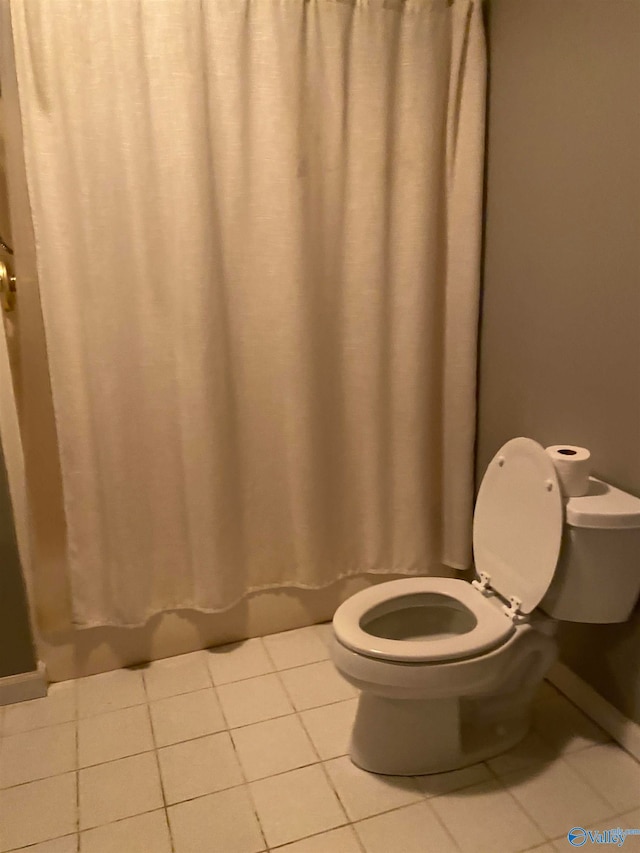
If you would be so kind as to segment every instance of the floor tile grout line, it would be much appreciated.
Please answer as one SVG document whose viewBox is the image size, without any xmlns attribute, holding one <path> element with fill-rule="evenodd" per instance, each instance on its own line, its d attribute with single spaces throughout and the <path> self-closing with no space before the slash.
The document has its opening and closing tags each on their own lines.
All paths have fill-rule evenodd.
<svg viewBox="0 0 640 853">
<path fill-rule="evenodd" d="M 370 815 L 357 819 L 353 819 L 349 817 L 347 810 L 337 790 L 333 785 L 329 774 L 327 773 L 330 783 L 344 810 L 348 820 L 353 825 L 381 815 L 385 815 L 423 802 L 428 803 L 438 797 L 427 798 L 421 791 L 415 792 L 420 794 L 419 798 L 411 802 L 393 806 L 389 808 L 385 808 Z M 446 796 L 452 793 L 458 793 L 456 790 L 437 796 Z"/>
<path fill-rule="evenodd" d="M 297 711 L 292 714 L 289 714 L 284 717 L 276 717 L 254 723 L 247 726 L 239 727 L 229 731 L 234 747 L 237 752 L 236 745 L 232 732 L 251 727 L 257 726 L 277 720 L 284 719 L 287 717 L 296 717 L 301 727 L 307 741 L 315 757 L 314 761 L 304 763 L 276 773 L 267 774 L 250 780 L 247 777 L 247 783 L 257 782 L 278 775 L 288 772 L 317 764 L 323 761 L 319 754 L 311 737 Z M 244 768 L 240 759 L 239 753 L 237 753 L 238 758 L 240 762 L 244 774 Z"/>
<path fill-rule="evenodd" d="M 465 783 L 463 784 L 437 794 L 430 794 L 424 791 L 420 788 L 425 799 L 428 802 L 454 794 L 457 794 L 470 788 L 480 785 L 485 784 L 490 781 L 497 781 L 494 779 L 486 779 Z M 420 779 L 431 776 L 433 774 L 421 774 L 423 775 L 410 777 L 414 779 Z M 457 772 L 455 771 L 444 771 L 447 772 Z M 468 765 L 472 767 L 476 765 Z"/>
<path fill-rule="evenodd" d="M 169 817 L 167 801 L 163 777 L 160 764 L 159 753 L 153 719 L 151 712 L 151 703 L 149 699 L 149 694 L 145 677 L 143 671 L 142 676 L 143 688 L 146 699 L 147 718 L 149 723 L 155 761 L 160 785 L 162 801 L 162 810 L 166 824 L 169 837 L 169 842 L 172 853 L 175 853 L 175 847 L 171 825 Z"/>
<path fill-rule="evenodd" d="M 494 779 L 507 794 L 520 810 L 523 811 L 528 818 L 541 833 L 546 842 L 550 840 L 548 835 L 538 823 L 533 816 L 517 798 L 513 793 L 511 787 L 506 781 L 510 777 L 514 777 L 519 774 L 527 772 L 535 767 L 535 765 L 529 765 L 515 770 L 501 776 L 489 765 L 488 761 L 483 762 L 493 776 Z M 562 756 L 554 756 L 554 763 L 559 760 Z M 533 845 L 533 850 L 537 845 Z"/>
<path fill-rule="evenodd" d="M 85 720 L 92 719 L 112 713 L 116 713 L 120 711 L 129 710 L 136 707 L 140 707 L 144 705 L 150 704 L 146 698 L 143 701 L 137 702 L 120 707 L 106 710 L 95 713 L 79 715 L 77 719 L 78 723 Z M 42 727 L 47 729 L 48 727 Z"/>
<path fill-rule="evenodd" d="M 331 832 L 349 827 L 351 828 L 361 851 L 366 852 L 355 830 L 355 824 L 350 821 L 347 823 L 316 832 L 288 842 L 268 848 L 269 853 L 280 853 L 286 846 L 322 836 Z M 328 850 L 326 853 L 330 853 Z"/>
<path fill-rule="evenodd" d="M 272 656 L 266 643 L 265 642 L 264 637 L 260 637 L 261 644 L 269 661 L 274 668 L 274 672 L 279 671 Z"/>
<path fill-rule="evenodd" d="M 65 838 L 68 838 L 75 835 L 78 840 L 78 832 L 73 832 L 71 833 L 66 833 L 62 835 L 58 835 L 44 841 L 34 842 L 28 845 L 16 848 L 12 848 L 6 851 L 6 853 L 27 853 L 39 844 L 45 844 Z"/>
<path fill-rule="evenodd" d="M 8 734 L 0 737 L 0 742 L 10 741 L 18 738 L 27 739 L 36 735 L 36 733 L 40 733 L 48 731 L 49 729 L 67 727 L 71 725 L 77 726 L 77 719 L 70 719 L 64 721 L 56 722 L 49 725 L 40 727 L 36 729 L 32 729 Z"/>
<path fill-rule="evenodd" d="M 299 718 L 302 726 L 311 742 L 314 749 L 319 758 L 320 761 L 327 761 L 347 755 L 348 751 L 347 752 L 325 758 L 320 755 L 319 751 L 307 726 L 304 719 L 303 714 L 308 711 L 319 710 L 316 708 L 309 709 L 305 709 L 302 711 L 296 711 L 296 714 Z M 350 702 L 357 701 L 357 697 L 351 698 L 353 699 L 340 700 L 340 702 L 332 703 L 336 705 L 345 702 Z M 327 706 L 318 706 L 321 707 L 329 707 Z"/>
<path fill-rule="evenodd" d="M 287 672 L 292 669 L 299 669 L 305 666 L 310 666 L 315 663 L 321 663 L 326 660 L 331 660 L 331 656 L 328 647 L 318 637 L 318 641 L 325 650 L 326 654 L 322 657 L 289 666 L 278 666 L 272 654 L 269 650 L 269 646 L 264 642 L 265 638 L 261 636 L 262 643 L 269 659 L 274 667 L 274 672 Z M 299 631 L 304 629 L 298 628 L 293 628 L 292 631 Z M 306 628 L 314 628 L 314 625 L 307 625 Z M 274 634 L 267 634 L 268 637 L 277 636 Z M 287 635 L 288 631 L 278 632 Z"/>
<path fill-rule="evenodd" d="M 0 735 L 0 740 L 21 735 L 31 734 L 38 731 L 42 731 L 46 729 L 55 727 L 55 726 L 73 722 L 77 722 L 77 718 L 75 716 L 66 720 L 61 720 L 43 725 L 36 726 L 14 732 L 4 733 Z"/>
<path fill-rule="evenodd" d="M 37 775 L 9 785 L 4 785 L 0 780 L 0 791 L 16 788 L 24 785 L 43 781 L 47 779 L 68 774 L 77 771 L 78 767 L 77 744 L 77 725 L 72 721 L 66 721 L 68 722 L 56 724 L 50 728 L 59 728 L 73 726 L 73 746 L 72 751 L 73 755 L 67 768 L 54 772 L 50 772 L 44 775 Z M 9 740 L 15 736 L 11 735 L 6 738 L 0 738 L 0 753 L 6 745 L 5 741 Z M 30 732 L 24 732 L 17 736 L 21 737 L 25 737 L 33 733 Z M 4 761 L 0 764 L 0 776 L 1 774 L 1 768 Z M 39 731 L 44 731 L 47 729 L 42 729 Z M 9 766 L 8 761 L 6 766 Z"/>
<path fill-rule="evenodd" d="M 235 758 L 239 768 L 242 781 L 242 787 L 246 788 L 246 792 L 258 825 L 258 828 L 264 844 L 264 849 L 267 850 L 268 846 L 265 833 L 251 789 L 250 784 L 247 779 L 244 767 L 229 725 L 228 719 L 221 701 L 216 692 L 216 696 L 224 722 L 227 726 L 226 731 L 231 742 Z M 214 675 L 210 672 L 212 680 Z M 230 786 L 233 787 L 241 787 L 239 786 Z"/>
<path fill-rule="evenodd" d="M 579 767 L 576 767 L 563 756 L 566 764 L 569 766 L 586 785 L 610 806 L 615 809 L 618 808 L 608 798 L 604 789 L 602 790 L 597 789 L 588 777 L 581 771 Z M 589 750 L 606 744 L 597 744 L 592 747 L 588 747 Z M 616 744 L 622 753 L 628 755 L 623 748 Z M 581 750 L 583 753 L 585 750 Z"/>
<path fill-rule="evenodd" d="M 351 823 L 353 822 L 343 801 L 330 775 L 326 766 L 326 762 L 322 761 L 322 771 L 330 787 L 337 799 L 340 806 L 348 821 Z"/>
<path fill-rule="evenodd" d="M 159 808 L 146 809 L 133 815 L 129 815 L 87 827 L 79 831 L 78 835 L 108 826 L 111 826 L 122 823 L 125 821 L 134 819 L 145 815 L 157 813 L 166 811 L 163 807 L 157 807 Z M 47 840 L 55 840 L 66 837 L 72 833 L 66 833 L 65 835 L 57 836 Z M 22 850 L 23 848 L 16 848 Z"/>
<path fill-rule="evenodd" d="M 498 779 L 502 787 L 509 796 L 526 815 L 536 828 L 540 831 L 546 842 L 554 840 L 558 836 L 550 836 L 543 828 L 536 819 L 526 807 L 514 794 L 511 785 L 506 782 L 509 777 L 514 777 L 523 771 L 517 770 L 501 779 Z M 554 757 L 553 763 L 554 765 L 560 762 L 564 762 L 571 769 L 570 765 L 565 761 L 561 754 Z M 593 786 L 588 786 L 593 790 Z"/>
<path fill-rule="evenodd" d="M 348 697 L 314 706 L 306 708 L 298 708 L 295 703 L 293 698 L 290 692 L 287 688 L 286 683 L 281 676 L 281 672 L 290 671 L 294 669 L 298 669 L 303 667 L 293 667 L 285 670 L 276 670 L 275 674 L 284 690 L 286 695 L 294 709 L 294 713 L 300 714 L 301 712 L 306 711 L 313 710 L 314 708 L 325 707 L 344 701 L 348 701 L 349 698 L 359 698 L 357 697 Z M 309 666 L 327 661 L 331 662 L 331 658 L 324 658 L 322 660 L 303 665 L 304 666 Z"/>
<path fill-rule="evenodd" d="M 268 675 L 300 669 L 330 660 L 330 655 L 327 650 L 327 656 L 300 664 L 286 667 L 277 667 L 265 646 L 265 651 L 273 668 L 272 670 L 255 675 L 248 676 L 228 681 L 223 682 L 219 684 L 214 680 L 214 686 L 219 687 L 226 686 L 230 684 L 237 684 L 237 683 Z M 251 638 L 254 639 L 263 639 L 261 638 Z M 214 678 L 213 673 L 211 678 Z"/>
<path fill-rule="evenodd" d="M 287 688 L 285 683 L 281 676 L 279 671 L 275 671 L 276 678 L 289 702 L 293 710 L 294 715 L 299 713 L 299 709 L 297 708 L 289 691 Z M 315 746 L 314 749 L 315 752 Z"/>
<path fill-rule="evenodd" d="M 149 705 L 147 705 L 147 715 L 151 732 L 152 744 L 152 750 L 146 750 L 156 752 L 156 764 L 157 764 L 160 781 L 163 800 L 164 805 L 166 806 L 166 801 L 163 782 L 162 784 L 162 775 L 159 762 L 159 757 L 158 753 L 159 749 L 153 719 Z"/>
<path fill-rule="evenodd" d="M 114 761 L 119 760 L 148 752 L 155 748 L 155 745 L 147 748 L 140 748 L 136 747 L 134 751 L 117 757 L 107 759 L 103 761 L 95 761 L 89 764 L 82 764 L 78 754 L 78 769 L 86 769 Z M 151 725 L 149 704 L 144 704 L 121 710 L 126 711 L 136 708 L 145 709 L 146 713 L 145 717 L 150 726 L 152 743 L 155 744 L 153 738 L 153 731 Z M 80 728 L 79 724 L 87 719 L 78 722 L 78 733 Z M 121 711 L 108 712 L 115 714 Z M 102 717 L 107 715 L 98 715 Z"/>
<path fill-rule="evenodd" d="M 518 809 L 530 820 L 533 825 L 541 834 L 545 842 L 551 840 L 546 832 L 526 807 L 514 795 L 510 786 L 505 783 L 505 778 L 498 777 L 488 763 L 484 762 L 490 771 L 494 775 L 495 779 L 503 790 L 515 804 Z M 514 771 L 514 775 L 523 771 Z M 541 844 L 533 845 L 533 849 Z"/>
<path fill-rule="evenodd" d="M 202 794 L 198 794 L 181 799 L 175 802 L 167 803 L 166 807 L 168 810 L 177 806 L 217 794 L 244 787 L 253 783 L 244 781 L 235 784 L 229 785 L 219 789 Z M 265 781 L 263 779 L 254 781 Z M 267 779 L 272 777 L 263 777 Z"/>
<path fill-rule="evenodd" d="M 272 847 L 267 846 L 268 850 L 273 850 L 277 851 L 290 844 L 298 843 L 315 837 L 321 836 L 329 832 L 349 826 L 353 826 L 353 822 L 345 815 L 345 821 L 339 824 L 311 834 L 302 836 Z"/>
<path fill-rule="evenodd" d="M 171 825 L 169 818 L 166 793 L 163 776 L 160 763 L 159 754 L 150 706 L 147 702 L 147 716 L 151 732 L 152 742 L 154 746 L 153 750 L 160 788 L 162 801 L 162 808 L 164 815 L 169 836 L 169 840 L 171 851 L 175 851 L 175 847 Z M 146 693 L 146 682 L 145 684 L 145 695 Z"/>
<path fill-rule="evenodd" d="M 269 845 L 266 838 L 266 832 L 262 824 L 256 802 L 251 787 L 251 782 L 245 781 L 244 783 L 251 806 L 258 825 L 259 830 L 263 841 L 265 850 L 269 849 Z M 244 779 L 244 769 L 241 770 Z M 234 748 L 235 750 L 235 743 Z"/>
<path fill-rule="evenodd" d="M 79 759 L 76 757 L 77 766 L 68 770 L 32 779 L 9 786 L 0 787 L 0 792 L 22 787 L 31 784 L 45 781 L 49 779 L 57 778 L 74 772 L 77 773 L 117 762 L 147 754 L 155 750 L 155 746 L 142 750 L 91 764 L 85 765 L 79 765 Z M 188 740 L 194 740 L 194 738 Z"/>
<path fill-rule="evenodd" d="M 322 762 L 323 760 L 305 724 L 300 712 L 296 710 L 295 715 L 310 745 L 314 753 L 318 757 L 318 762 Z"/>
<path fill-rule="evenodd" d="M 180 697 L 204 692 L 208 690 L 216 690 L 215 685 L 211 684 L 209 686 L 197 688 L 194 690 L 188 690 L 180 692 L 157 699 L 149 699 L 144 703 L 139 704 L 146 704 L 150 706 L 162 702 L 167 702 L 173 699 Z"/>
<path fill-rule="evenodd" d="M 453 844 L 456 851 L 461 851 L 462 849 L 447 826 L 444 821 L 437 812 L 430 804 L 430 800 L 438 799 L 436 797 L 425 797 L 424 801 L 431 815 L 433 815 L 437 823 L 439 824 Z M 465 790 L 463 788 L 456 790 Z M 444 794 L 440 796 L 447 796 Z"/>
<path fill-rule="evenodd" d="M 281 719 L 295 715 L 295 709 L 293 709 L 284 713 L 278 713 L 272 716 L 267 717 L 255 720 L 249 723 L 244 723 L 240 725 L 235 725 L 228 729 L 229 732 L 236 731 L 240 729 L 244 729 L 264 722 L 268 722 L 272 720 Z M 222 703 L 220 703 L 220 704 L 222 708 Z"/>
<path fill-rule="evenodd" d="M 356 840 L 356 842 L 362 853 L 367 853 L 364 843 L 361 839 L 353 822 L 350 822 L 349 825 L 352 831 L 352 833 Z"/>
<path fill-rule="evenodd" d="M 69 775 L 78 773 L 79 768 L 73 768 L 46 776 L 40 777 L 15 784 L 10 786 L 0 787 L 0 794 L 6 791 L 10 791 L 30 785 L 39 783 Z"/>
<path fill-rule="evenodd" d="M 293 711 L 289 712 L 289 714 L 280 714 L 275 717 L 266 719 L 275 719 L 278 717 L 288 716 L 292 714 L 302 713 L 339 704 L 358 697 L 350 697 L 333 700 L 329 702 L 324 702 L 318 705 L 314 705 L 306 708 L 296 709 L 290 696 L 283 684 L 283 686 L 293 707 Z M 232 727 L 233 729 L 244 728 L 255 723 L 250 723 Z M 276 675 L 279 673 L 274 673 L 272 674 Z M 256 721 L 260 723 L 264 721 Z"/>
</svg>

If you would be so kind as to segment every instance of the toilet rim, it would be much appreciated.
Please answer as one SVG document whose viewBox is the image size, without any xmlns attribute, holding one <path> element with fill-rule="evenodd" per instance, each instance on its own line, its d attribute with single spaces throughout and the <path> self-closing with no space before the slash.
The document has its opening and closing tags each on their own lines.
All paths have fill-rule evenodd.
<svg viewBox="0 0 640 853">
<path fill-rule="evenodd" d="M 333 625 L 336 641 L 355 652 L 368 657 L 407 663 L 430 663 L 468 658 L 482 654 L 502 644 L 515 630 L 513 622 L 497 607 L 492 604 L 468 582 L 456 578 L 418 577 L 391 581 L 374 586 L 357 593 L 341 605 L 334 614 Z M 381 638 L 369 633 L 361 627 L 362 620 L 375 608 L 387 602 L 427 593 L 439 595 L 450 599 L 470 612 L 475 618 L 477 624 L 467 632 L 440 639 L 400 640 Z M 434 602 L 431 606 L 447 606 L 445 601 L 440 605 Z"/>
</svg>

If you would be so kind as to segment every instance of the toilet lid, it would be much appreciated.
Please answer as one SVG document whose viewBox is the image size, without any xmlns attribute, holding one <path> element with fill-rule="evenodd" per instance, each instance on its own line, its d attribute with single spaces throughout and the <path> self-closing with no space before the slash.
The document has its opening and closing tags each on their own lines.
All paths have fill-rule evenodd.
<svg viewBox="0 0 640 853">
<path fill-rule="evenodd" d="M 520 612 L 529 613 L 539 604 L 550 586 L 559 558 L 563 524 L 563 503 L 557 475 L 552 460 L 541 445 L 529 438 L 516 438 L 506 443 L 491 461 L 482 481 L 475 508 L 473 528 L 473 545 L 476 570 L 489 575 L 491 587 L 505 598 L 516 597 L 521 601 Z"/>
</svg>

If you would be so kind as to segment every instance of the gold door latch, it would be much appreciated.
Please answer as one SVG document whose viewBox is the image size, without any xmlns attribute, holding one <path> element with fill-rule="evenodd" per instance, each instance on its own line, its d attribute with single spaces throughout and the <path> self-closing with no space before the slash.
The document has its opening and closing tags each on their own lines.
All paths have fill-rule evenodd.
<svg viewBox="0 0 640 853">
<path fill-rule="evenodd" d="M 4 262 L 0 261 L 0 302 L 4 311 L 8 313 L 15 309 L 16 299 L 16 278 L 10 274 L 9 270 Z"/>
</svg>

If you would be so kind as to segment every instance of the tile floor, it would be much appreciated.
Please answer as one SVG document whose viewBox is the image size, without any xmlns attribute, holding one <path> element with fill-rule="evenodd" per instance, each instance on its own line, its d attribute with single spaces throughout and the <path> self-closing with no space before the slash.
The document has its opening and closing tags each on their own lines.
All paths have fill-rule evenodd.
<svg viewBox="0 0 640 853">
<path fill-rule="evenodd" d="M 52 686 L 47 698 L 0 708 L 0 853 L 17 850 L 39 853 L 253 853 L 270 850 L 288 853 L 507 853 L 529 850 L 544 853 L 573 849 L 565 838 L 569 828 L 640 828 L 640 766 L 549 684 L 544 685 L 536 704 L 534 728 L 525 741 L 509 753 L 473 767 L 436 776 L 405 778 L 372 776 L 354 767 L 346 755 L 349 732 L 356 706 L 356 691 L 342 680 L 328 659 L 327 626 L 315 626 Z M 640 849 L 640 836 L 626 839 L 624 850 Z"/>
</svg>

